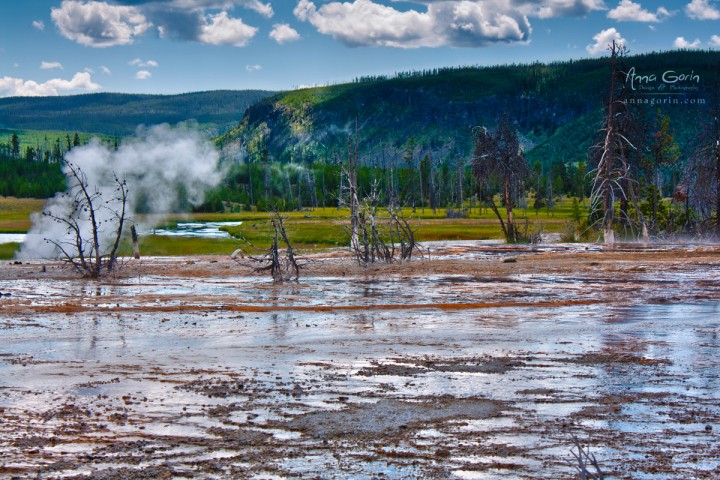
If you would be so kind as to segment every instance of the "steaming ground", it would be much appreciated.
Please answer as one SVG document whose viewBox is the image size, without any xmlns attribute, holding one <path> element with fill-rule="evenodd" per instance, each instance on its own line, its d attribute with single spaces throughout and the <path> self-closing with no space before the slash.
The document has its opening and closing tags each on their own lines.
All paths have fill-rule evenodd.
<svg viewBox="0 0 720 480">
<path fill-rule="evenodd" d="M 116 195 L 115 176 L 128 182 L 129 193 L 127 218 L 131 221 L 137 211 L 141 209 L 143 213 L 159 214 L 174 211 L 183 201 L 195 206 L 203 202 L 205 191 L 219 184 L 222 179 L 222 173 L 219 168 L 219 155 L 214 146 L 197 131 L 188 126 L 157 125 L 150 127 L 139 127 L 135 137 L 125 140 L 117 150 L 102 143 L 96 138 L 86 145 L 74 148 L 66 154 L 66 159 L 79 167 L 86 176 L 89 187 L 102 193 L 104 199 L 113 199 Z M 18 255 L 21 259 L 44 258 L 57 258 L 59 253 L 54 245 L 47 243 L 46 238 L 62 243 L 74 240 L 65 225 L 59 223 L 47 216 L 37 213 L 31 217 L 33 224 Z M 72 198 L 60 193 L 46 203 L 45 210 L 63 218 L 73 215 Z M 103 249 L 109 246 L 113 238 L 115 212 L 105 209 L 99 209 L 101 227 L 100 240 Z M 90 234 L 90 221 L 85 216 L 81 221 L 81 227 L 86 239 Z"/>
</svg>

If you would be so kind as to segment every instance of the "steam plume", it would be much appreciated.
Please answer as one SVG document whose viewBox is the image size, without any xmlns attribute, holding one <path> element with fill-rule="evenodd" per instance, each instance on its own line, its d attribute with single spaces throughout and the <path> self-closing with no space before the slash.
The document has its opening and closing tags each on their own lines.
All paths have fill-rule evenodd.
<svg viewBox="0 0 720 480">
<path fill-rule="evenodd" d="M 127 181 L 130 192 L 127 208 L 129 220 L 141 208 L 143 213 L 160 214 L 168 213 L 186 202 L 192 205 L 198 205 L 204 200 L 204 191 L 217 185 L 223 177 L 218 167 L 219 155 L 212 144 L 188 126 L 171 127 L 166 124 L 150 127 L 139 127 L 134 138 L 128 139 L 116 150 L 102 144 L 95 138 L 88 145 L 76 147 L 66 154 L 66 159 L 79 167 L 87 177 L 88 185 L 102 193 L 105 199 L 113 198 L 116 185 L 114 175 Z M 62 243 L 68 235 L 64 226 L 41 214 L 33 214 L 32 219 L 33 224 L 19 254 L 19 258 L 53 258 L 59 256 L 54 246 L 45 241 L 46 237 Z M 72 201 L 59 193 L 46 203 L 45 210 L 59 216 L 70 215 Z M 107 222 L 108 227 L 101 232 L 101 244 L 106 248 L 112 236 L 111 222 Z M 100 221 L 112 219 L 113 212 L 102 210 Z"/>
</svg>

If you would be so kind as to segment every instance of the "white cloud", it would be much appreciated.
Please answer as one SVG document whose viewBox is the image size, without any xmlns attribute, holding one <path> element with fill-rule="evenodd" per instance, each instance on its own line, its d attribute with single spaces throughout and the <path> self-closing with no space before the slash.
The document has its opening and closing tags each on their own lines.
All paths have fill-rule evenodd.
<svg viewBox="0 0 720 480">
<path fill-rule="evenodd" d="M 691 42 L 685 39 L 685 38 L 681 36 L 676 38 L 673 44 L 674 47 L 680 49 L 696 49 L 701 47 L 702 43 L 699 39 L 695 39 L 695 40 Z"/>
<path fill-rule="evenodd" d="M 258 64 L 251 65 L 249 64 L 245 66 L 245 70 L 248 72 L 253 73 L 262 70 L 262 66 Z"/>
<path fill-rule="evenodd" d="M 40 68 L 44 70 L 59 69 L 61 70 L 64 69 L 61 63 L 59 62 L 52 62 L 42 61 L 40 67 Z"/>
<path fill-rule="evenodd" d="M 654 23 L 660 22 L 664 19 L 672 14 L 664 7 L 659 7 L 655 13 L 649 11 L 645 9 L 638 3 L 636 3 L 631 0 L 621 0 L 616 8 L 608 12 L 607 17 L 619 21 L 647 22 Z"/>
<path fill-rule="evenodd" d="M 83 70 L 83 71 L 88 73 L 93 74 L 95 73 L 93 69 L 89 67 L 85 67 Z"/>
<path fill-rule="evenodd" d="M 170 8 L 178 10 L 204 10 L 210 8 L 214 9 L 227 10 L 234 7 L 235 5 L 239 5 L 244 8 L 252 10 L 270 19 L 274 14 L 273 6 L 269 3 L 263 3 L 258 0 L 166 0 L 164 1 L 160 0 L 165 9 Z M 159 3 L 158 0 L 135 0 L 135 4 L 148 4 Z"/>
<path fill-rule="evenodd" d="M 247 0 L 240 3 L 244 6 L 244 7 L 255 11 L 260 14 L 270 19 L 274 14 L 274 13 L 271 3 L 264 4 L 257 0 Z"/>
<path fill-rule="evenodd" d="M 36 20 L 32 22 L 32 26 L 38 30 L 42 31 L 46 28 L 45 27 L 44 21 L 40 20 Z"/>
<path fill-rule="evenodd" d="M 282 44 L 289 42 L 295 41 L 300 39 L 299 33 L 288 24 L 274 24 L 272 30 L 268 36 L 277 42 L 277 43 Z"/>
<path fill-rule="evenodd" d="M 504 43 L 527 42 L 531 31 L 527 15 L 509 0 L 492 0 L 481 2 L 465 0 L 427 1 L 427 11 L 408 10 L 402 11 L 368 0 L 356 0 L 342 3 L 337 1 L 324 4 L 318 8 L 310 0 L 300 0 L 294 10 L 295 16 L 302 21 L 308 21 L 320 32 L 351 46 L 383 46 L 403 48 L 434 47 L 445 45 L 462 46 L 475 46 L 493 43 Z"/>
<path fill-rule="evenodd" d="M 355 0 L 351 3 L 332 2 L 323 5 L 318 9 L 310 0 L 300 0 L 293 12 L 299 20 L 311 23 L 320 33 L 329 35 L 349 45 L 357 46 L 362 45 L 402 47 L 437 46 L 443 44 L 443 39 L 433 29 L 433 20 L 429 14 L 411 10 L 402 12 L 390 7 L 375 3 L 370 0 Z"/>
<path fill-rule="evenodd" d="M 532 32 L 529 18 L 552 18 L 562 16 L 583 16 L 593 11 L 607 9 L 603 0 L 409 0 L 405 2 L 425 6 L 424 10 L 416 9 L 397 9 L 374 0 L 325 1 L 319 7 L 311 0 L 299 0 L 294 10 L 297 19 L 311 23 L 320 33 L 328 35 L 350 46 L 382 46 L 404 48 L 448 46 L 472 47 L 498 43 L 527 43 Z"/>
<path fill-rule="evenodd" d="M 89 92 L 99 90 L 101 86 L 93 82 L 91 76 L 88 72 L 79 72 L 75 74 L 71 80 L 58 79 L 52 79 L 43 83 L 39 83 L 32 80 L 25 80 L 17 78 L 7 77 L 0 78 L 0 97 L 21 96 L 56 96 L 63 92 Z"/>
<path fill-rule="evenodd" d="M 603 0 L 517 0 L 513 2 L 512 7 L 522 9 L 527 15 L 544 19 L 568 16 L 582 16 L 594 11 L 603 10 L 607 9 Z"/>
<path fill-rule="evenodd" d="M 93 47 L 105 47 L 132 44 L 135 36 L 141 35 L 149 29 L 152 25 L 136 7 L 111 5 L 105 2 L 91 1 L 85 3 L 75 0 L 63 0 L 61 7 L 51 9 L 51 17 L 63 36 L 80 44 Z"/>
<path fill-rule="evenodd" d="M 712 35 L 711 38 L 711 39 L 708 43 L 709 46 L 712 47 L 720 47 L 720 36 L 716 35 Z"/>
<path fill-rule="evenodd" d="M 594 44 L 590 44 L 586 46 L 586 51 L 592 55 L 597 55 L 607 51 L 609 46 L 614 42 L 619 46 L 623 46 L 626 44 L 626 40 L 621 35 L 615 28 L 610 28 L 603 30 L 594 36 L 593 35 Z"/>
<path fill-rule="evenodd" d="M 129 65 L 136 66 L 142 68 L 155 67 L 159 67 L 159 63 L 157 61 L 153 60 L 143 61 L 139 58 L 135 58 L 135 59 L 129 62 Z"/>
<path fill-rule="evenodd" d="M 135 73 L 135 79 L 142 80 L 148 79 L 152 76 L 151 72 L 150 72 L 146 70 L 141 70 Z"/>
<path fill-rule="evenodd" d="M 720 9 L 710 5 L 709 0 L 692 0 L 685 8 L 686 15 L 690 18 L 696 20 L 720 20 Z"/>
<path fill-rule="evenodd" d="M 212 45 L 230 45 L 238 47 L 246 46 L 249 41 L 253 38 L 257 31 L 257 28 L 244 24 L 242 20 L 233 18 L 228 16 L 227 12 L 223 11 L 215 15 L 210 15 L 206 21 L 205 25 L 201 26 L 201 31 L 198 40 L 202 43 Z M 210 22 L 206 22 L 209 18 Z"/>
<path fill-rule="evenodd" d="M 107 75 L 111 75 L 111 71 L 108 67 L 104 66 L 101 66 L 100 68 L 102 72 L 103 73 Z"/>
</svg>

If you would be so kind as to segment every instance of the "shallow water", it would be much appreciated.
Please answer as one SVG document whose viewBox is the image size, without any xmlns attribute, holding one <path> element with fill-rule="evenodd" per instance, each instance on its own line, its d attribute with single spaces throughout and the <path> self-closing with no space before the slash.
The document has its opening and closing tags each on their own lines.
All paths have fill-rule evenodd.
<svg viewBox="0 0 720 480">
<path fill-rule="evenodd" d="M 14 234 L 0 233 L 0 244 L 11 243 L 24 243 L 26 236 L 26 234 Z"/>
<path fill-rule="evenodd" d="M 223 227 L 240 226 L 243 222 L 239 221 L 234 222 L 179 222 L 172 228 L 155 228 L 151 230 L 140 232 L 143 236 L 151 234 L 158 235 L 187 237 L 200 238 L 231 238 L 231 235 L 220 229 Z"/>
<path fill-rule="evenodd" d="M 149 474 L 193 478 L 284 478 L 290 476 L 354 478 L 572 478 L 572 435 L 591 446 L 605 472 L 616 478 L 718 478 L 720 466 L 716 437 L 720 424 L 720 355 L 720 302 L 691 300 L 713 289 L 717 267 L 678 272 L 637 272 L 622 278 L 603 275 L 515 274 L 504 276 L 449 275 L 306 278 L 299 284 L 275 285 L 261 278 L 236 276 L 207 279 L 138 275 L 100 285 L 80 280 L 45 281 L 41 278 L 2 283 L 1 290 L 12 295 L 0 299 L 29 309 L 0 314 L 0 447 L 4 459 L 0 474 L 55 475 L 147 466 Z M 65 305 L 78 307 L 65 313 L 42 309 Z"/>
</svg>

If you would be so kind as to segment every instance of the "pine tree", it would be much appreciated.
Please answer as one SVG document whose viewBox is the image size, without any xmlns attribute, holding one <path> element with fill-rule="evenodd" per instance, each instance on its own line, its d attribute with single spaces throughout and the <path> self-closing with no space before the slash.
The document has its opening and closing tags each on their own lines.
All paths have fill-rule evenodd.
<svg viewBox="0 0 720 480">
<path fill-rule="evenodd" d="M 20 156 L 20 145 L 18 137 L 16 133 L 13 133 L 11 139 L 11 156 L 12 156 L 16 158 Z"/>
</svg>

